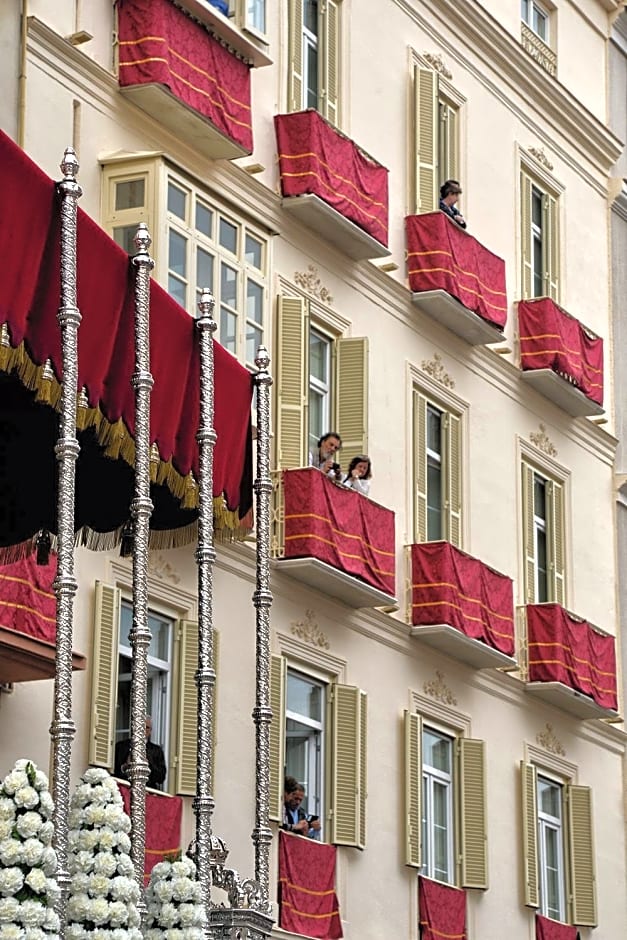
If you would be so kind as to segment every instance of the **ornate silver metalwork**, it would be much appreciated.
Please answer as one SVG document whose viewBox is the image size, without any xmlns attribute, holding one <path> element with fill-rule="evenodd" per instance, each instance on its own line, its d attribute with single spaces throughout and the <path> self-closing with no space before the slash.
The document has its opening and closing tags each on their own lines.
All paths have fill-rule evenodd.
<svg viewBox="0 0 627 940">
<path fill-rule="evenodd" d="M 254 378 L 257 391 L 257 477 L 254 484 L 256 499 L 256 587 L 253 597 L 256 614 L 256 700 L 253 716 L 256 732 L 256 783 L 255 826 L 252 837 L 255 848 L 255 878 L 259 883 L 268 913 L 270 909 L 269 892 L 269 851 L 272 835 L 269 825 L 270 760 L 269 753 L 272 712 L 270 706 L 270 610 L 272 602 L 270 587 L 270 527 L 272 484 L 270 474 L 270 390 L 272 379 L 268 371 L 269 357 L 265 347 L 260 346 L 255 361 L 258 371 Z"/>
<path fill-rule="evenodd" d="M 197 791 L 193 806 L 196 817 L 196 862 L 206 916 L 207 932 L 212 907 L 211 892 L 212 877 L 210 853 L 212 836 L 211 821 L 214 806 L 211 775 L 213 748 L 212 732 L 215 703 L 214 698 L 216 676 L 214 666 L 213 588 L 213 567 L 215 560 L 213 509 L 213 462 L 216 434 L 213 426 L 214 414 L 214 381 L 215 377 L 213 335 L 217 327 L 213 314 L 215 300 L 209 290 L 205 289 L 201 293 L 196 324 L 199 337 L 200 363 L 200 410 L 197 437 L 199 453 L 198 497 L 199 501 L 198 544 L 195 556 L 198 569 L 198 668 L 195 676 L 198 692 L 197 733 Z"/>
<path fill-rule="evenodd" d="M 229 851 L 224 841 L 215 836 L 211 836 L 209 855 L 213 885 L 226 892 L 229 903 L 211 906 L 209 923 L 212 939 L 217 940 L 265 940 L 271 935 L 272 919 L 268 911 L 267 900 L 258 882 L 251 879 L 242 879 L 236 870 L 225 867 Z"/>
<path fill-rule="evenodd" d="M 136 252 L 132 259 L 135 270 L 135 370 L 131 380 L 135 393 L 135 438 L 134 497 L 130 506 L 134 538 L 132 571 L 133 583 L 133 618 L 129 636 L 132 649 L 131 678 L 131 760 L 130 764 L 132 841 L 131 853 L 141 897 L 140 912 L 145 916 L 144 885 L 145 845 L 145 791 L 149 770 L 146 754 L 145 726 L 147 710 L 147 653 L 152 638 L 148 625 L 148 568 L 149 524 L 153 506 L 150 496 L 150 397 L 153 381 L 150 370 L 149 339 L 150 275 L 154 263 L 149 254 L 151 239 L 146 225 L 140 222 L 134 241 Z"/>
<path fill-rule="evenodd" d="M 68 856 L 71 750 L 75 727 L 72 717 L 72 649 L 74 596 L 78 587 L 74 572 L 74 518 L 76 461 L 79 453 L 79 446 L 76 434 L 76 412 L 78 373 L 78 354 L 77 337 L 81 316 L 77 306 L 76 268 L 77 207 L 82 191 L 76 180 L 79 165 L 73 148 L 66 148 L 60 168 L 64 178 L 56 186 L 61 198 L 61 229 L 60 262 L 61 286 L 58 320 L 61 332 L 62 365 L 59 431 L 55 452 L 58 468 L 57 517 L 57 574 L 53 584 L 57 602 L 54 696 L 54 715 L 50 730 L 53 750 L 54 844 L 58 860 L 57 878 L 60 889 L 57 908 L 61 923 L 60 936 L 65 937 L 67 901 L 70 881 Z"/>
</svg>

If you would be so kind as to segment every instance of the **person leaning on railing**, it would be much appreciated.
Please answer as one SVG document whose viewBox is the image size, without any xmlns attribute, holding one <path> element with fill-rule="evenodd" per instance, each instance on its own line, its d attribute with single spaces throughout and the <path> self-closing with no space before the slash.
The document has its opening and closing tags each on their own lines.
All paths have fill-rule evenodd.
<svg viewBox="0 0 627 940">
<path fill-rule="evenodd" d="M 466 230 L 467 224 L 461 212 L 457 209 L 456 204 L 462 192 L 459 182 L 451 179 L 444 182 L 440 188 L 440 192 L 439 209 L 449 216 L 455 222 L 462 228 Z"/>
<path fill-rule="evenodd" d="M 344 487 L 350 488 L 364 496 L 369 496 L 370 482 L 372 476 L 371 461 L 368 455 L 357 455 L 350 462 L 347 473 L 344 477 L 342 482 Z"/>
<path fill-rule="evenodd" d="M 286 775 L 284 785 L 284 801 L 282 829 L 295 835 L 302 835 L 312 839 L 320 839 L 321 824 L 318 816 L 306 814 L 300 805 L 305 797 L 304 788 L 295 777 Z"/>
<path fill-rule="evenodd" d="M 340 465 L 335 459 L 335 455 L 340 448 L 342 443 L 340 435 L 336 432 L 332 431 L 322 435 L 318 441 L 316 450 L 309 453 L 309 465 L 315 467 L 323 472 L 333 480 L 338 483 L 342 482 L 342 473 Z"/>
</svg>

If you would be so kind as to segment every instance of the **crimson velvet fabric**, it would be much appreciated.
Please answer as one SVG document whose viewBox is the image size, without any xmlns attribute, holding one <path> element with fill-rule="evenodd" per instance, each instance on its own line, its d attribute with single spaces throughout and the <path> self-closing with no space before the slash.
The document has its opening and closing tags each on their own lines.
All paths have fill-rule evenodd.
<svg viewBox="0 0 627 940">
<path fill-rule="evenodd" d="M 279 926 L 284 930 L 322 940 L 334 940 L 343 936 L 338 900 L 335 890 L 336 847 L 280 831 L 279 836 L 279 899 L 280 909 Z"/>
<path fill-rule="evenodd" d="M 412 580 L 412 625 L 447 624 L 476 639 L 510 656 L 514 654 L 513 586 L 511 579 L 444 541 L 411 545 Z"/>
<path fill-rule="evenodd" d="M 57 572 L 57 557 L 51 553 L 48 565 L 37 565 L 34 554 L 12 564 L 0 566 L 0 625 L 54 645 L 56 637 L 56 598 L 53 591 L 52 584 Z"/>
<path fill-rule="evenodd" d="M 337 569 L 357 577 L 372 586 L 390 595 L 395 594 L 395 521 L 393 512 L 350 490 L 336 485 L 316 468 L 283 471 L 285 518 L 285 558 L 312 557 L 327 563 Z"/>
<path fill-rule="evenodd" d="M 541 298 L 533 300 L 519 302 L 518 307 L 521 359 L 522 370 L 549 369 L 566 376 L 591 400 L 601 405 L 603 401 L 603 340 L 590 334 L 579 321 L 570 315 L 549 298 Z"/>
<path fill-rule="evenodd" d="M 419 876 L 419 919 L 421 940 L 466 940 L 466 898 L 465 891 Z"/>
<path fill-rule="evenodd" d="M 613 637 L 599 634 L 587 622 L 576 619 L 558 604 L 527 605 L 527 630 L 529 681 L 559 682 L 592 698 L 600 707 L 615 710 L 617 705 L 615 642 Z"/>
<path fill-rule="evenodd" d="M 251 87 L 249 66 L 230 52 L 200 24 L 169 0 L 118 0 L 119 62 L 119 82 L 121 87 L 156 83 L 164 86 L 185 105 L 209 120 L 219 131 L 251 153 L 253 148 L 251 116 Z"/>
<path fill-rule="evenodd" d="M 181 829 L 183 801 L 181 797 L 146 791 L 145 861 L 144 879 L 147 886 L 153 866 L 165 860 L 174 860 L 181 852 Z M 123 800 L 125 812 L 130 816 L 130 785 L 122 781 L 116 780 Z"/>
<path fill-rule="evenodd" d="M 316 110 L 308 110 L 274 117 L 276 131 L 282 196 L 316 195 L 385 246 L 388 244 L 388 170 L 372 159 L 353 142 L 328 123 Z"/>
<path fill-rule="evenodd" d="M 578 940 L 579 934 L 576 927 L 564 924 L 536 914 L 536 940 Z"/>
<path fill-rule="evenodd" d="M 417 293 L 438 290 L 442 290 L 456 299 L 465 307 L 492 325 L 502 330 L 506 324 L 507 310 L 505 263 L 450 219 L 445 213 L 439 211 L 406 217 L 407 261 L 410 290 Z"/>
</svg>

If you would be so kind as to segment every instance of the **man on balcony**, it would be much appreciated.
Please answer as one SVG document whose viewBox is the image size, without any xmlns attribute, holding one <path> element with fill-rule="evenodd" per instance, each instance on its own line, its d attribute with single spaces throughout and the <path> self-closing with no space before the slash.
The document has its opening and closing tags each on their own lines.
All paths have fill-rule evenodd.
<svg viewBox="0 0 627 940">
<path fill-rule="evenodd" d="M 322 435 L 318 441 L 316 450 L 309 454 L 309 464 L 320 470 L 333 480 L 339 483 L 342 481 L 342 473 L 340 465 L 335 459 L 335 455 L 340 448 L 342 443 L 340 435 L 336 432 L 332 431 Z"/>
<path fill-rule="evenodd" d="M 456 208 L 456 204 L 462 192 L 459 182 L 451 179 L 443 183 L 440 189 L 440 194 L 439 209 L 446 214 L 462 228 L 466 230 L 467 224 L 461 212 Z"/>
<path fill-rule="evenodd" d="M 304 835 L 313 839 L 320 839 L 320 819 L 316 816 L 307 816 L 301 805 L 304 798 L 304 789 L 294 776 L 286 776 L 284 786 L 284 804 L 282 829 L 296 835 Z"/>
</svg>

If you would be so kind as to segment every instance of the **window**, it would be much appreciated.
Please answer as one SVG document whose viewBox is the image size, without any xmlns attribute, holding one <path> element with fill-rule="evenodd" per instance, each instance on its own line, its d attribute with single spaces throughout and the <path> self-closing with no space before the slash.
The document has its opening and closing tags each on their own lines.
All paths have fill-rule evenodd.
<svg viewBox="0 0 627 940">
<path fill-rule="evenodd" d="M 413 469 L 414 491 L 414 538 L 416 542 L 447 540 L 459 548 L 462 540 L 461 415 L 428 398 L 414 387 L 413 394 Z"/>
<path fill-rule="evenodd" d="M 463 100 L 434 69 L 415 64 L 413 80 L 415 172 L 414 187 L 414 201 L 416 214 L 435 211 L 439 204 L 439 187 L 446 179 L 460 179 L 460 108 Z"/>
<path fill-rule="evenodd" d="M 367 694 L 356 687 L 340 684 L 332 677 L 313 676 L 299 667 L 290 665 L 286 657 L 273 655 L 271 665 L 271 704 L 273 716 L 270 731 L 270 758 L 271 818 L 280 822 L 282 818 L 284 776 L 293 775 L 304 784 L 306 793 L 305 812 L 320 816 L 322 840 L 364 848 L 366 836 L 366 764 Z M 329 788 L 328 796 L 325 791 L 326 780 Z"/>
<path fill-rule="evenodd" d="M 298 111 L 308 108 L 314 108 L 333 124 L 337 125 L 339 121 L 340 37 L 340 2 L 336 0 L 289 0 L 289 50 L 288 111 Z"/>
<path fill-rule="evenodd" d="M 236 0 L 235 8 L 238 24 L 244 29 L 263 36 L 266 34 L 266 0 Z M 233 7 L 233 0 L 231 0 L 231 4 Z"/>
<path fill-rule="evenodd" d="M 332 323 L 323 310 L 304 298 L 279 296 L 278 305 L 276 358 L 277 362 L 277 434 L 276 467 L 293 468 L 308 465 L 308 453 L 323 433 L 335 429 L 342 437 L 341 463 L 345 467 L 354 455 L 367 452 L 367 367 L 368 345 L 366 338 L 349 338 L 338 333 L 337 322 Z"/>
<path fill-rule="evenodd" d="M 405 722 L 406 864 L 418 868 L 426 876 L 445 883 L 466 887 L 487 888 L 485 742 L 461 736 L 458 731 L 440 728 L 427 717 L 407 710 Z"/>
<path fill-rule="evenodd" d="M 549 44 L 549 13 L 535 0 L 521 0 L 521 20 L 544 42 Z"/>
<path fill-rule="evenodd" d="M 523 299 L 544 296 L 551 297 L 554 301 L 559 301 L 559 250 L 558 197 L 549 191 L 523 169 L 521 173 L 521 203 L 522 282 Z"/>
<path fill-rule="evenodd" d="M 525 593 L 526 603 L 536 603 L 553 602 L 565 605 L 565 545 L 564 492 L 563 483 L 549 477 L 524 460 L 522 464 L 523 544 L 525 563 Z"/>
<path fill-rule="evenodd" d="M 160 159 L 133 173 L 127 168 L 114 165 L 105 168 L 105 225 L 119 245 L 130 253 L 134 253 L 133 240 L 139 221 L 147 222 L 153 240 L 152 253 L 156 260 L 156 277 L 178 303 L 195 317 L 201 290 L 207 286 L 217 300 L 214 313 L 218 326 L 218 340 L 252 370 L 258 345 L 262 344 L 267 297 L 268 249 L 267 237 L 232 211 L 217 202 L 209 192 L 177 173 Z"/>
<path fill-rule="evenodd" d="M 196 793 L 197 745 L 197 690 L 194 678 L 198 663 L 198 623 L 181 618 L 176 608 L 151 602 L 149 621 L 152 637 L 148 655 L 148 710 L 153 720 L 152 740 L 161 745 L 165 753 L 168 772 L 164 786 L 169 792 L 192 795 Z M 131 650 L 129 636 L 132 620 L 132 608 L 119 587 L 96 581 L 92 685 L 92 704 L 89 762 L 113 770 L 114 743 L 128 736 L 130 728 L 130 664 Z M 214 667 L 217 673 L 218 648 L 218 634 L 214 632 Z M 218 712 L 214 708 L 214 722 Z"/>
<path fill-rule="evenodd" d="M 521 765 L 522 777 L 523 838 L 525 883 L 525 904 L 539 909 L 540 913 L 557 921 L 593 926 L 597 924 L 591 793 L 589 788 L 575 785 L 554 772 L 523 761 Z"/>
</svg>

